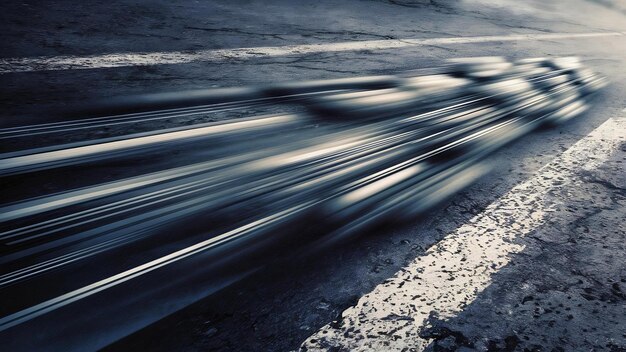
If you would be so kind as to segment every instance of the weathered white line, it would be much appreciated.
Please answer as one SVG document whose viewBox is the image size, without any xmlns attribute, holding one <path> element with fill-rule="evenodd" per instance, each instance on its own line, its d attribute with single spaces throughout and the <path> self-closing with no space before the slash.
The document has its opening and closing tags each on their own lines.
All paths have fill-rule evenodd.
<svg viewBox="0 0 626 352">
<path fill-rule="evenodd" d="M 515 241 L 542 225 L 561 203 L 548 195 L 550 191 L 569 186 L 574 188 L 579 171 L 596 169 L 626 140 L 626 119 L 610 119 L 541 169 L 533 178 L 515 187 L 476 216 L 432 247 L 423 255 L 359 300 L 357 304 L 343 312 L 341 322 L 338 327 L 327 325 L 302 343 L 302 350 L 315 351 L 335 348 L 348 351 L 378 351 L 423 350 L 429 342 L 419 337 L 419 333 L 431 313 L 443 319 L 455 316 L 490 284 L 492 275 L 509 263 L 512 254 L 519 252 L 525 247 Z"/>
<path fill-rule="evenodd" d="M 121 53 L 80 57 L 76 56 L 64 56 L 21 58 L 8 58 L 0 59 L 0 74 L 20 72 L 59 70 L 109 68 L 131 66 L 144 66 L 166 64 L 179 64 L 204 61 L 215 62 L 230 60 L 243 60 L 267 57 L 310 54 L 314 53 L 368 50 L 377 50 L 426 45 L 442 45 L 463 44 L 498 41 L 514 41 L 560 39 L 589 38 L 625 35 L 620 32 L 603 32 L 599 33 L 564 33 L 491 36 L 463 37 L 416 39 L 399 39 L 359 41 L 281 46 L 222 49 L 216 49 L 197 51 Z"/>
</svg>

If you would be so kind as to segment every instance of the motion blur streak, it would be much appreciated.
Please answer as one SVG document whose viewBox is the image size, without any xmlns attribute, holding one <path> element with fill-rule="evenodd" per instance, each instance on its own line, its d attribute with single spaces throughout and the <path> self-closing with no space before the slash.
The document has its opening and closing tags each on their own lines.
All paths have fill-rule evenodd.
<svg viewBox="0 0 626 352">
<path fill-rule="evenodd" d="M 412 219 L 467 186 L 490 169 L 485 158 L 495 150 L 538 127 L 565 122 L 588 108 L 584 97 L 605 85 L 605 80 L 583 66 L 577 58 L 531 59 L 510 62 L 497 57 L 452 60 L 442 67 L 385 76 L 282 84 L 278 86 L 150 95 L 93 105 L 93 113 L 101 117 L 0 129 L 0 138 L 9 139 L 95 128 L 110 124 L 140 123 L 153 120 L 262 105 L 299 104 L 297 113 L 258 116 L 229 121 L 145 132 L 9 152 L 0 155 L 0 174 L 5 180 L 26 179 L 33 174 L 54 179 L 61 175 L 78 175 L 94 166 L 106 170 L 114 163 L 143 163 L 145 174 L 94 175 L 64 181 L 57 192 L 20 197 L 0 207 L 0 242 L 2 246 L 0 290 L 8 303 L 0 307 L 0 334 L 11 334 L 9 349 L 28 349 L 33 341 L 26 336 L 32 331 L 41 331 L 40 340 L 52 341 L 61 349 L 104 346 L 253 272 L 272 261 L 317 250 L 347 239 L 366 227 Z M 43 292 L 32 287 L 47 287 Z"/>
</svg>

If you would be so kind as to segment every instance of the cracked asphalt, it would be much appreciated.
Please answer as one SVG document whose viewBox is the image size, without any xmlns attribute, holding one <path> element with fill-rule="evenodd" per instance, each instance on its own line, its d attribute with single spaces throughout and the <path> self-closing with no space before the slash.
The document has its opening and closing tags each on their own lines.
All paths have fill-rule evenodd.
<svg viewBox="0 0 626 352">
<path fill-rule="evenodd" d="M 317 53 L 242 60 L 79 70 L 46 71 L 0 74 L 0 101 L 3 127 L 45 120 L 45 111 L 67 107 L 86 99 L 174 90 L 252 85 L 295 80 L 333 78 L 390 73 L 438 65 L 445 58 L 497 55 L 513 58 L 578 55 L 591 68 L 610 78 L 611 85 L 593 98 L 590 111 L 567 124 L 528 135 L 489 158 L 495 171 L 435 210 L 409 223 L 372 230 L 351 243 L 312 255 L 291 259 L 235 284 L 115 344 L 109 350 L 285 351 L 302 349 L 349 350 L 348 345 L 312 343 L 309 338 L 326 328 L 343 331 L 345 310 L 358 305 L 359 300 L 405 268 L 517 186 L 533 178 L 546 166 L 610 118 L 620 121 L 626 120 L 626 38 L 613 38 L 496 42 L 408 47 L 396 49 Z M 295 3 L 287 0 L 257 1 L 116 1 L 67 1 L 41 2 L 25 0 L 4 4 L 0 18 L 0 54 L 1 58 L 143 52 L 181 51 L 410 38 L 429 38 L 521 34 L 626 31 L 626 14 L 620 2 L 572 0 L 515 2 L 511 0 L 423 1 L 323 1 Z M 426 310 L 426 323 L 412 335 L 429 351 L 626 351 L 626 172 L 626 144 L 622 143 L 599 165 L 587 171 L 584 167 L 571 175 L 571 183 L 541 195 L 560 204 L 542 224 L 515 241 L 521 249 L 507 257 L 507 263 L 490 276 L 489 284 L 459 312 L 447 317 Z M 189 121 L 166 121 L 157 127 L 175 126 Z M 100 132 L 104 135 L 129 132 L 112 129 Z M 237 118 L 241 115 L 225 113 L 220 119 Z M 72 136 L 56 136 L 60 140 L 71 140 Z"/>
</svg>

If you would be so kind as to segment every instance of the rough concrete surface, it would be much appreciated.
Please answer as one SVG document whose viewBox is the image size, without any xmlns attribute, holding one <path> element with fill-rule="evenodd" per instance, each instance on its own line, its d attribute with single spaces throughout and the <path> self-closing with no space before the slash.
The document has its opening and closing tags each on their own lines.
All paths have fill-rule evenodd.
<svg viewBox="0 0 626 352">
<path fill-rule="evenodd" d="M 572 186 L 548 193 L 548 197 L 559 201 L 566 200 L 546 224 L 536 229 L 522 241 L 525 248 L 511 259 L 511 264 L 495 275 L 490 286 L 457 316 L 448 320 L 432 316 L 427 327 L 420 335 L 432 342 L 429 348 L 435 351 L 456 346 L 472 347 L 478 350 L 553 350 L 557 351 L 594 350 L 623 351 L 626 347 L 626 294 L 626 268 L 624 261 L 626 226 L 624 222 L 625 188 L 624 166 L 626 149 L 623 143 L 616 153 L 596 170 L 579 172 Z"/>
</svg>

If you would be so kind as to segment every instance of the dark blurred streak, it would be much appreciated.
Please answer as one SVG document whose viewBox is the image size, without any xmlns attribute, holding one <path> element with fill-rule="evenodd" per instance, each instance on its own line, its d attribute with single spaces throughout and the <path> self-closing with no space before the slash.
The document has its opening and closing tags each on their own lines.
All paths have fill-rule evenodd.
<svg viewBox="0 0 626 352">
<path fill-rule="evenodd" d="M 528 59 L 512 63 L 500 58 L 453 59 L 443 67 L 388 76 L 290 83 L 268 87 L 169 93 L 123 98 L 91 109 L 91 114 L 106 113 L 106 117 L 0 130 L 0 139 L 101 127 L 105 123 L 129 123 L 254 104 L 280 104 L 288 100 L 301 105 L 303 113 L 255 117 L 14 151 L 0 155 L 0 176 L 14 180 L 34 174 L 44 177 L 54 170 L 79 176 L 81 170 L 123 161 L 146 164 L 173 150 L 190 155 L 181 166 L 166 158 L 156 171 L 105 181 L 94 179 L 88 186 L 72 188 L 4 204 L 0 208 L 0 264 L 0 290 L 8 303 L 0 307 L 0 336 L 14 335 L 9 348 L 31 348 L 44 341 L 55 341 L 54 349 L 99 348 L 207 295 L 277 259 L 303 252 L 313 252 L 352 238 L 366 229 L 390 221 L 410 221 L 459 191 L 490 170 L 485 159 L 497 149 L 543 125 L 561 124 L 586 110 L 585 96 L 604 86 L 606 81 L 583 66 L 576 58 Z M 33 328 L 44 332 L 36 343 L 27 338 Z M 143 111 L 119 116 L 112 112 Z"/>
<path fill-rule="evenodd" d="M 88 101 L 81 106 L 72 107 L 65 111 L 58 111 L 57 115 L 64 117 L 69 116 L 80 118 L 87 116 L 95 117 L 122 114 L 129 114 L 157 110 L 185 108 L 215 104 L 221 104 L 237 102 L 257 102 L 269 99 L 277 100 L 281 99 L 288 100 L 302 94 L 347 89 L 371 89 L 392 87 L 397 85 L 398 78 L 394 76 L 372 76 L 368 77 L 362 77 L 296 82 L 290 82 L 264 87 L 251 87 L 204 89 L 175 92 L 154 93 L 134 96 L 121 96 L 103 100 Z"/>
</svg>

